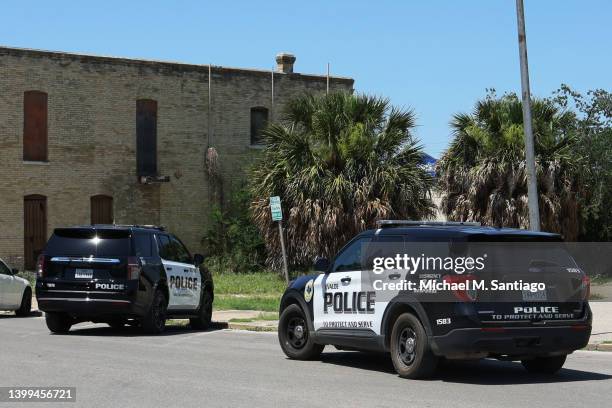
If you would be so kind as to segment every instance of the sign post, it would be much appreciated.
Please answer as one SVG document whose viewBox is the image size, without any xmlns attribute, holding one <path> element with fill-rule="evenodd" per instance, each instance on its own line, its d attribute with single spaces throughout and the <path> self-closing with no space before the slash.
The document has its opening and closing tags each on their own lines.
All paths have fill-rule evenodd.
<svg viewBox="0 0 612 408">
<path fill-rule="evenodd" d="M 284 240 L 284 236 L 282 224 L 282 214 L 281 201 L 279 196 L 271 196 L 270 199 L 270 206 L 272 221 L 278 221 L 279 233 L 283 262 L 283 270 L 287 285 L 289 284 L 289 280 L 287 263 L 285 245 Z"/>
</svg>

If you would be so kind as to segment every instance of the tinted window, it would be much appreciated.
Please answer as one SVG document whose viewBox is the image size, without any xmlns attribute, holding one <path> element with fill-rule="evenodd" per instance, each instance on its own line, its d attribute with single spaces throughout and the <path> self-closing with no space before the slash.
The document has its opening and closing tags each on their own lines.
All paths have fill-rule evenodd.
<svg viewBox="0 0 612 408">
<path fill-rule="evenodd" d="M 404 254 L 406 250 L 403 236 L 399 235 L 385 235 L 381 236 L 376 236 L 371 245 L 368 245 L 367 256 L 364 257 L 365 265 L 367 269 L 371 269 L 373 265 L 373 259 L 380 257 L 394 257 L 398 254 Z"/>
<path fill-rule="evenodd" d="M 56 229 L 46 246 L 46 254 L 53 256 L 76 256 L 85 257 L 89 256 L 100 257 L 114 257 L 129 256 L 130 252 L 130 244 L 129 231 L 125 230 L 75 229 Z"/>
<path fill-rule="evenodd" d="M 188 263 L 192 263 L 191 257 L 189 253 L 185 247 L 178 239 L 174 237 L 170 237 L 170 244 L 175 254 L 178 263 L 179 262 Z"/>
<path fill-rule="evenodd" d="M 134 236 L 135 251 L 135 255 L 139 257 L 152 257 L 152 240 L 151 234 L 141 233 L 135 233 Z"/>
<path fill-rule="evenodd" d="M 364 245 L 370 242 L 370 237 L 364 237 L 355 241 L 348 247 L 343 250 L 337 257 L 332 268 L 332 272 L 347 271 L 357 271 L 362 269 L 362 252 Z"/>
<path fill-rule="evenodd" d="M 0 274 L 9 275 L 11 275 L 11 272 L 9 268 L 1 261 L 0 262 Z"/>
<path fill-rule="evenodd" d="M 163 259 L 170 260 L 174 260 L 170 249 L 169 240 L 168 236 L 164 235 L 157 235 L 159 256 Z"/>
<path fill-rule="evenodd" d="M 158 236 L 159 240 L 159 253 L 161 258 L 172 261 L 186 263 L 191 263 L 191 258 L 188 252 L 182 243 L 178 240 L 171 236 L 162 235 Z"/>
</svg>

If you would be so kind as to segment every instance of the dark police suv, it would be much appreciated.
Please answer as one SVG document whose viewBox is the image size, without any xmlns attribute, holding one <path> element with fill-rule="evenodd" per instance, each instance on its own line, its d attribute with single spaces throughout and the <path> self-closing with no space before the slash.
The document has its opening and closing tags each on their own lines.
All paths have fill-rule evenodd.
<svg viewBox="0 0 612 408">
<path fill-rule="evenodd" d="M 148 226 L 93 225 L 56 229 L 38 259 L 36 292 L 39 308 L 45 312 L 47 326 L 54 333 L 67 333 L 72 325 L 83 321 L 104 322 L 115 328 L 130 324 L 139 324 L 148 333 L 160 333 L 164 330 L 166 318 L 189 318 L 192 327 L 206 330 L 211 320 L 213 297 L 213 282 L 210 274 L 204 267 L 200 267 L 204 257 L 197 254 L 192 256 L 180 240 L 160 227 Z"/>
<path fill-rule="evenodd" d="M 465 359 L 494 358 L 506 360 L 520 360 L 529 372 L 553 374 L 561 368 L 568 354 L 585 346 L 590 336 L 592 317 L 588 303 L 589 279 L 569 255 L 559 235 L 521 230 L 483 227 L 475 223 L 396 221 L 379 221 L 378 229 L 361 232 L 343 247 L 331 263 L 319 258 L 314 266 L 321 274 L 301 277 L 291 283 L 281 299 L 278 337 L 284 353 L 293 359 L 312 359 L 318 357 L 325 345 L 333 345 L 339 349 L 389 352 L 396 371 L 404 378 L 422 378 L 433 374 L 440 359 Z M 371 273 L 377 257 L 386 261 L 391 269 L 383 273 Z M 407 265 L 393 266 L 393 262 L 405 260 L 403 255 L 415 255 Z M 427 269 L 430 259 L 433 266 L 439 260 L 437 268 Z M 446 264 L 455 269 L 445 272 Z M 475 255 L 471 261 L 466 255 Z"/>
</svg>

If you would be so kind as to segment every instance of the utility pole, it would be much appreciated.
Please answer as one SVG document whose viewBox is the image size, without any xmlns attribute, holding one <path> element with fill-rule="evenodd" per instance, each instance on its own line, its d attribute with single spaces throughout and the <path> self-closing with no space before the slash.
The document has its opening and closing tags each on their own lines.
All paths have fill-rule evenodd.
<svg viewBox="0 0 612 408">
<path fill-rule="evenodd" d="M 327 66 L 326 83 L 326 95 L 330 94 L 329 93 L 330 77 L 330 64 L 328 61 Z"/>
<path fill-rule="evenodd" d="M 523 120 L 524 124 L 525 146 L 525 151 L 527 178 L 528 198 L 529 220 L 530 231 L 540 231 L 540 221 L 535 160 L 534 141 L 532 125 L 530 91 L 527 52 L 524 11 L 523 0 L 516 0 L 518 35 L 521 77 Z"/>
</svg>

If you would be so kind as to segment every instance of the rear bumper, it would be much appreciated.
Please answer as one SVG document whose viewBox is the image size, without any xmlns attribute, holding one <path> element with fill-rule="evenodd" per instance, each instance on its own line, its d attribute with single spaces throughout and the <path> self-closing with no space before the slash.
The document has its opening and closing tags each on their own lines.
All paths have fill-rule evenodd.
<svg viewBox="0 0 612 408">
<path fill-rule="evenodd" d="M 450 358 L 462 358 L 496 356 L 504 356 L 515 357 L 541 355 L 551 355 L 568 354 L 587 345 L 591 332 L 591 322 L 586 324 L 546 327 L 499 327 L 492 331 L 488 328 L 470 328 L 456 329 L 443 336 L 433 337 L 431 342 L 433 353 Z"/>
<path fill-rule="evenodd" d="M 46 297 L 43 295 L 37 298 L 39 309 L 45 312 L 63 312 L 82 317 L 89 317 L 107 315 L 114 315 L 118 314 L 125 315 L 133 315 L 135 316 L 140 314 L 137 308 L 132 301 L 120 299 L 73 298 L 57 297 Z"/>
<path fill-rule="evenodd" d="M 128 291 L 124 292 L 111 292 L 56 290 L 47 289 L 37 285 L 36 294 L 39 310 L 46 312 L 62 312 L 70 314 L 75 317 L 83 319 L 101 318 L 110 316 L 139 317 L 143 316 L 146 312 L 139 304 L 136 300 L 136 296 Z"/>
</svg>

